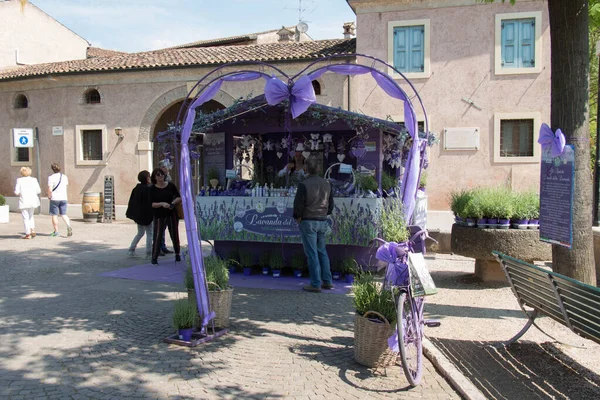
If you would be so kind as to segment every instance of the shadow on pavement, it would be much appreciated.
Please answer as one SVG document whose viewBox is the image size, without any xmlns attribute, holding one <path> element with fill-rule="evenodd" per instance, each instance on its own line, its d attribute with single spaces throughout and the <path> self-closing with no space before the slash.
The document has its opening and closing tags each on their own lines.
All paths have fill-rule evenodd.
<svg viewBox="0 0 600 400">
<path fill-rule="evenodd" d="M 518 342 L 506 347 L 497 342 L 483 342 L 430 338 L 433 344 L 489 399 L 518 399 L 522 400 L 548 398 L 589 399 L 600 398 L 600 376 L 582 366 L 564 354 L 551 343 Z"/>
</svg>

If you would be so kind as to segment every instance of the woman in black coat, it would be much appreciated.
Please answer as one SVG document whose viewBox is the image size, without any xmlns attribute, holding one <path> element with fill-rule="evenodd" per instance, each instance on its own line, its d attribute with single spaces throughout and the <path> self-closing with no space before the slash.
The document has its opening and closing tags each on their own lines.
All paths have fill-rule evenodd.
<svg viewBox="0 0 600 400">
<path fill-rule="evenodd" d="M 161 245 L 166 226 L 167 227 L 172 241 L 176 262 L 181 261 L 180 254 L 180 245 L 178 231 L 178 215 L 175 206 L 181 202 L 181 196 L 176 186 L 171 182 L 165 182 L 166 173 L 160 168 L 155 168 L 152 173 L 151 178 L 153 185 L 150 189 L 150 196 L 152 207 L 154 212 L 153 227 L 153 231 L 154 237 L 152 251 L 152 264 L 158 264 L 157 260 L 161 250 Z"/>
<path fill-rule="evenodd" d="M 150 258 L 152 253 L 152 245 L 153 233 L 152 229 L 153 213 L 150 198 L 150 190 L 151 184 L 150 173 L 145 170 L 138 173 L 138 180 L 140 183 L 132 190 L 128 204 L 126 214 L 127 218 L 131 219 L 136 222 L 138 230 L 129 247 L 128 251 L 128 255 L 135 258 L 139 257 L 135 252 L 136 246 L 144 235 L 146 235 L 146 258 Z"/>
</svg>

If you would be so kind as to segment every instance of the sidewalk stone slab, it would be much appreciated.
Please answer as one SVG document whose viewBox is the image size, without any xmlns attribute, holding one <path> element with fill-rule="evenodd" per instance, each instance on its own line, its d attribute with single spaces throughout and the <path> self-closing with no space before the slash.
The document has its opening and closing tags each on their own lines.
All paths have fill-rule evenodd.
<svg viewBox="0 0 600 400">
<path fill-rule="evenodd" d="M 0 255 L 0 382 L 5 382 L 0 397 L 11 399 L 57 398 L 62 399 L 266 399 L 388 399 L 392 398 L 451 399 L 461 398 L 426 359 L 423 383 L 417 388 L 409 389 L 400 367 L 370 370 L 355 363 L 353 357 L 353 312 L 349 295 L 318 295 L 296 291 L 236 288 L 234 292 L 231 329 L 228 334 L 198 347 L 188 348 L 162 343 L 163 338 L 173 333 L 171 318 L 174 300 L 186 296 L 184 288 L 179 284 L 122 280 L 100 277 L 101 273 L 138 265 L 145 261 L 126 258 L 127 247 L 136 232 L 136 226 L 130 222 L 116 221 L 111 224 L 89 224 L 73 220 L 74 233 L 72 237 L 50 238 L 51 226 L 48 216 L 36 216 L 36 230 L 40 234 L 33 240 L 23 241 L 18 238 L 21 228 L 20 214 L 11 213 L 11 223 L 0 225 L 3 250 Z M 185 230 L 181 224 L 179 233 L 185 242 Z"/>
</svg>

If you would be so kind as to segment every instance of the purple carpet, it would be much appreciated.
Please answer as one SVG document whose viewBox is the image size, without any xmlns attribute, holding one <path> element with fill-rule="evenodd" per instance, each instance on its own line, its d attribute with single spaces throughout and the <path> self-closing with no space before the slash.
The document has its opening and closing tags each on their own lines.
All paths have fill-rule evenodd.
<svg viewBox="0 0 600 400">
<path fill-rule="evenodd" d="M 150 264 L 145 264 L 107 272 L 99 274 L 99 276 L 123 279 L 158 282 L 183 284 L 184 278 L 185 264 L 181 262 L 177 263 L 173 261 L 163 261 L 161 259 L 158 266 Z M 308 277 L 298 278 L 291 276 L 286 276 L 275 278 L 270 275 L 254 274 L 256 275 L 245 276 L 241 273 L 230 274 L 230 284 L 234 287 L 240 287 L 264 289 L 285 290 L 301 290 L 304 285 L 308 285 L 309 281 Z M 352 285 L 342 281 L 334 281 L 334 289 L 330 290 L 323 290 L 323 293 L 348 294 Z"/>
</svg>

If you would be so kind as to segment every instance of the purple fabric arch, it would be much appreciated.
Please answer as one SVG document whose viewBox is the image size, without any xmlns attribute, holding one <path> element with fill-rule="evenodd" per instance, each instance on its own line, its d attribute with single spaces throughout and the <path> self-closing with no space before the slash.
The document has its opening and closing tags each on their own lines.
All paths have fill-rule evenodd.
<svg viewBox="0 0 600 400">
<path fill-rule="evenodd" d="M 312 72 L 299 78 L 295 82 L 288 78 L 288 83 L 262 72 L 243 71 L 224 75 L 211 81 L 187 109 L 181 134 L 180 180 L 185 224 L 194 279 L 196 296 L 204 328 L 214 316 L 214 312 L 210 312 L 208 294 L 199 234 L 195 217 L 195 207 L 192 189 L 189 148 L 188 144 L 196 114 L 195 109 L 213 98 L 218 93 L 224 81 L 236 82 L 255 80 L 261 78 L 265 79 L 265 97 L 269 105 L 275 105 L 285 100 L 289 100 L 291 117 L 296 118 L 308 109 L 317 100 L 311 82 L 327 72 L 345 75 L 360 75 L 370 73 L 378 85 L 389 96 L 403 101 L 405 125 L 413 141 L 408 157 L 401 188 L 405 219 L 409 223 L 414 209 L 421 164 L 421 141 L 418 136 L 417 119 L 413 105 L 404 90 L 389 76 L 372 67 L 354 64 L 334 64 L 319 68 Z"/>
</svg>

